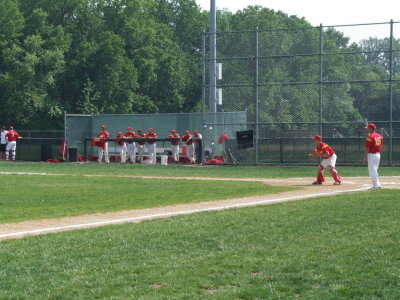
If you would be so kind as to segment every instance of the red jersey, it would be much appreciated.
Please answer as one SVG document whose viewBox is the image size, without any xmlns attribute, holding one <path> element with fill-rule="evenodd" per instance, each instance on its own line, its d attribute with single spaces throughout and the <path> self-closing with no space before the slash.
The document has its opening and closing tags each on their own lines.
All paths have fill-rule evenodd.
<svg viewBox="0 0 400 300">
<path fill-rule="evenodd" d="M 179 134 L 175 133 L 176 134 L 170 134 L 166 137 L 169 138 L 180 138 Z M 179 141 L 171 141 L 171 145 L 179 145 Z"/>
<path fill-rule="evenodd" d="M 156 140 L 157 136 L 155 132 L 150 132 L 147 134 L 147 138 L 149 138 L 148 144 L 154 144 L 156 143 L 155 138 Z"/>
<path fill-rule="evenodd" d="M 182 137 L 182 141 L 185 142 L 186 145 L 191 145 L 193 142 L 192 136 L 191 134 L 187 134 Z"/>
<path fill-rule="evenodd" d="M 126 138 L 137 138 L 137 136 L 135 132 L 133 131 L 127 131 L 125 135 Z M 132 141 L 128 141 L 128 144 L 132 144 L 134 142 Z"/>
<path fill-rule="evenodd" d="M 117 135 L 114 140 L 116 141 L 119 146 L 121 146 L 125 145 L 125 141 L 122 141 L 120 140 L 126 137 L 123 135 Z"/>
<path fill-rule="evenodd" d="M 381 152 L 382 147 L 384 143 L 383 138 L 381 135 L 375 132 L 368 136 L 365 142 L 365 147 L 369 149 L 368 153 L 376 153 Z"/>
<path fill-rule="evenodd" d="M 7 139 L 8 142 L 12 142 L 16 141 L 20 138 L 19 134 L 15 131 L 13 130 L 9 130 L 11 131 L 8 131 L 6 135 Z"/>
<path fill-rule="evenodd" d="M 143 133 L 139 133 L 141 134 L 138 134 L 138 138 L 146 139 L 147 137 L 147 135 Z M 143 141 L 139 141 L 138 143 L 139 145 L 143 145 L 146 143 Z"/>
<path fill-rule="evenodd" d="M 321 156 L 325 159 L 331 157 L 335 152 L 329 145 L 323 142 L 322 141 L 318 147 L 316 147 L 316 151 L 320 157 Z M 326 155 L 327 154 L 329 155 Z"/>
<path fill-rule="evenodd" d="M 110 135 L 108 131 L 104 130 L 98 133 L 99 142 L 98 140 L 97 144 L 100 147 L 104 146 L 107 141 L 106 140 Z"/>
</svg>

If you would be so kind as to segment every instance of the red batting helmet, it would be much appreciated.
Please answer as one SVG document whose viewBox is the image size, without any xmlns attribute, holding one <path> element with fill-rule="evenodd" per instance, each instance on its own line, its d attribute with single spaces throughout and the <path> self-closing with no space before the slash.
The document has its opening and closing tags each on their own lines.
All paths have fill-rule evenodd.
<svg viewBox="0 0 400 300">
<path fill-rule="evenodd" d="M 366 129 L 370 128 L 374 130 L 376 130 L 376 125 L 372 123 L 368 124 L 365 128 Z"/>
<path fill-rule="evenodd" d="M 313 139 L 317 140 L 322 141 L 322 137 L 318 135 L 317 135 L 313 137 L 315 138 Z"/>
</svg>

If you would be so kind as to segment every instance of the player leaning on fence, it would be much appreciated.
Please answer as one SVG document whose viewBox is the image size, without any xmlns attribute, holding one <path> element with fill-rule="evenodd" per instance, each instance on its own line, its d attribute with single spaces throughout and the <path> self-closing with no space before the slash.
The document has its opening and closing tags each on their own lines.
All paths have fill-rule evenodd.
<svg viewBox="0 0 400 300">
<path fill-rule="evenodd" d="M 378 175 L 378 169 L 381 155 L 380 154 L 383 144 L 384 144 L 383 137 L 379 134 L 375 132 L 376 128 L 376 125 L 371 123 L 364 128 L 367 129 L 369 134 L 365 142 L 365 152 L 364 159 L 368 164 L 368 169 L 371 179 L 372 185 L 372 189 L 380 188 L 380 183 Z"/>
<path fill-rule="evenodd" d="M 322 159 L 320 163 L 316 181 L 312 183 L 316 185 L 321 184 L 325 181 L 324 173 L 323 175 L 324 169 L 329 167 L 329 171 L 334 179 L 334 185 L 340 185 L 342 182 L 341 177 L 335 168 L 337 157 L 334 150 L 327 144 L 323 142 L 321 136 L 318 135 L 314 137 L 314 143 L 316 146 L 312 154 L 309 154 L 310 157 L 321 157 Z"/>
</svg>

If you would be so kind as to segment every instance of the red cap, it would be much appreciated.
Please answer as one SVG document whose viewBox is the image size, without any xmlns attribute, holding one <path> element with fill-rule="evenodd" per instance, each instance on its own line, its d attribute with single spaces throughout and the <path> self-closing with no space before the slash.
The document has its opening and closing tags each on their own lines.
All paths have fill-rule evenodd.
<svg viewBox="0 0 400 300">
<path fill-rule="evenodd" d="M 118 131 L 118 135 L 123 135 L 123 132 L 120 131 L 119 133 Z"/>
<path fill-rule="evenodd" d="M 186 129 L 185 134 L 190 134 L 190 132 L 191 131 L 187 130 Z"/>
<path fill-rule="evenodd" d="M 132 130 L 132 127 L 128 127 L 127 130 Z"/>
<path fill-rule="evenodd" d="M 149 128 L 149 131 L 153 131 L 153 128 Z"/>
<path fill-rule="evenodd" d="M 142 132 L 142 130 L 140 129 L 136 130 L 139 132 Z"/>
<path fill-rule="evenodd" d="M 14 127 L 13 126 L 9 126 L 10 129 L 14 129 Z"/>
<path fill-rule="evenodd" d="M 370 128 L 374 130 L 376 129 L 376 125 L 372 123 L 368 124 L 365 128 L 366 129 Z"/>
<path fill-rule="evenodd" d="M 101 128 L 106 129 L 108 127 L 106 125 L 102 125 Z"/>
<path fill-rule="evenodd" d="M 171 130 L 172 133 L 176 133 L 176 130 Z"/>
<path fill-rule="evenodd" d="M 322 137 L 318 135 L 317 135 L 313 137 L 315 138 L 313 139 L 317 140 L 322 141 Z"/>
<path fill-rule="evenodd" d="M 194 134 L 198 134 L 200 132 L 198 130 L 194 130 L 193 132 Z"/>
</svg>

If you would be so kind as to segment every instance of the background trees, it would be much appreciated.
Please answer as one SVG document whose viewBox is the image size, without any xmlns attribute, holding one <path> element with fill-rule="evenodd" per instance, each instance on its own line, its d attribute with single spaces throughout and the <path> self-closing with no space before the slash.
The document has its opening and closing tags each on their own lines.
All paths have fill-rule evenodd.
<svg viewBox="0 0 400 300">
<path fill-rule="evenodd" d="M 63 128 L 63 111 L 71 113 L 119 113 L 186 112 L 199 110 L 201 97 L 202 52 L 202 31 L 208 29 L 209 12 L 199 10 L 194 0 L 28 0 L 18 2 L 14 0 L 2 0 L 0 4 L 0 119 L 2 124 L 13 124 L 20 127 L 39 129 Z M 260 66 L 260 77 L 263 82 L 310 82 L 318 80 L 319 71 L 314 57 L 298 56 L 294 54 L 319 53 L 319 31 L 313 27 L 305 30 L 296 28 L 311 26 L 306 20 L 264 8 L 250 6 L 234 14 L 228 11 L 218 11 L 218 32 L 224 31 L 284 28 L 292 28 L 292 31 L 266 31 L 260 34 L 260 56 L 289 56 L 264 59 Z M 324 60 L 324 80 L 336 80 L 367 79 L 380 80 L 388 78 L 388 52 L 375 50 L 387 49 L 389 40 L 372 38 L 357 45 L 349 43 L 349 39 L 333 28 L 324 32 L 324 49 L 328 52 L 338 52 Z M 271 86 L 261 89 L 260 105 L 262 121 L 311 121 L 318 117 L 317 104 L 318 86 Z M 387 84 L 382 82 L 341 84 L 326 89 L 327 101 L 335 108 L 326 115 L 327 120 L 335 119 L 350 120 L 361 118 L 371 118 L 371 103 L 380 111 L 388 104 L 380 99 L 388 99 Z M 249 35 L 243 35 L 237 40 L 226 34 L 221 34 L 218 41 L 219 55 L 253 55 L 251 46 L 255 40 Z M 224 66 L 224 79 L 244 83 L 253 82 L 252 62 L 226 62 Z M 249 102 L 252 91 L 244 89 L 239 90 L 225 89 L 224 97 L 233 97 L 238 108 L 253 110 Z M 400 65 L 400 53 L 395 51 L 394 74 L 398 76 Z M 365 55 L 343 55 L 343 51 L 366 50 Z M 400 40 L 395 40 L 395 48 L 400 49 Z M 395 115 L 400 115 L 396 109 Z"/>
</svg>

